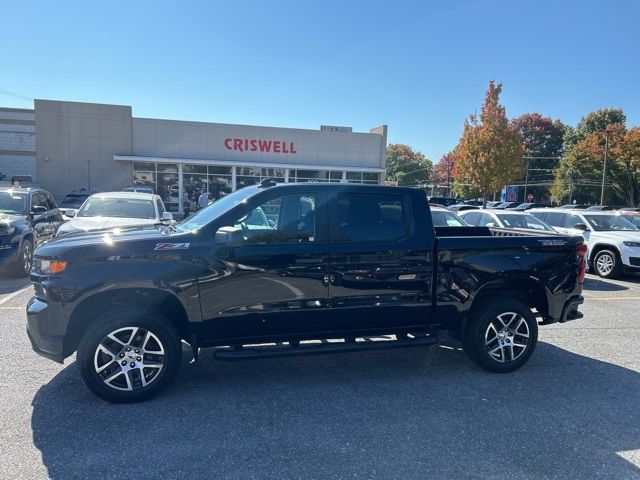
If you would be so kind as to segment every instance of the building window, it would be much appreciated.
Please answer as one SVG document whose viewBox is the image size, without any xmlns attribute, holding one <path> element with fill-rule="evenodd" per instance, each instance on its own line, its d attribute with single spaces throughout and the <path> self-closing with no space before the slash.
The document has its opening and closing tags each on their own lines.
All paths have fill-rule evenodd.
<svg viewBox="0 0 640 480">
<path fill-rule="evenodd" d="M 342 171 L 307 170 L 291 170 L 289 178 L 289 182 L 340 182 L 342 179 Z"/>
<path fill-rule="evenodd" d="M 374 172 L 347 172 L 346 174 L 347 182 L 351 183 L 355 183 L 378 184 L 379 182 L 379 174 Z"/>
<path fill-rule="evenodd" d="M 167 211 L 174 212 L 179 212 L 180 201 L 179 194 L 179 183 L 178 164 L 158 164 L 157 185 L 157 191 L 164 203 Z"/>
<path fill-rule="evenodd" d="M 273 168 L 245 167 L 236 167 L 236 188 L 239 189 L 251 185 L 257 184 L 262 180 L 266 178 L 270 178 L 280 183 L 284 182 L 285 176 L 285 169 Z"/>
</svg>

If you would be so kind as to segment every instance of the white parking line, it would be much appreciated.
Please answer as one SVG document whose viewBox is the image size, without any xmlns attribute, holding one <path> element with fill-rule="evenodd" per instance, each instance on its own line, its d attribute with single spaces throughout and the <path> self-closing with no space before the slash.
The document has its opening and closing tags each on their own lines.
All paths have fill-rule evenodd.
<svg viewBox="0 0 640 480">
<path fill-rule="evenodd" d="M 32 287 L 30 286 L 26 286 L 26 287 L 7 295 L 2 298 L 0 298 L 0 305 L 2 305 L 6 303 L 23 292 Z"/>
</svg>

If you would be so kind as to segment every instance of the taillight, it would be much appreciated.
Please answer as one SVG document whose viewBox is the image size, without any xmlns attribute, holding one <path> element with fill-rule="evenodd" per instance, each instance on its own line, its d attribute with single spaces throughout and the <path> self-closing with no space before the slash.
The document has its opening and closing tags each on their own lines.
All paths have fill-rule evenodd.
<svg viewBox="0 0 640 480">
<path fill-rule="evenodd" d="M 588 249 L 586 244 L 582 243 L 577 245 L 577 255 L 579 263 L 578 275 L 578 279 L 579 283 L 583 283 L 586 275 L 587 261 L 587 253 Z"/>
</svg>

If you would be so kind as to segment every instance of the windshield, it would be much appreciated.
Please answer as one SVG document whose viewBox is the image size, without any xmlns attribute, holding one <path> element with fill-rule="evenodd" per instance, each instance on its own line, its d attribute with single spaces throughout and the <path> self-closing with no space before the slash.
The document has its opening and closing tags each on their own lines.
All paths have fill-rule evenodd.
<svg viewBox="0 0 640 480">
<path fill-rule="evenodd" d="M 126 218 L 149 219 L 155 219 L 156 217 L 154 206 L 152 200 L 125 198 L 113 198 L 96 196 L 89 198 L 78 212 L 77 217 L 111 217 Z"/>
<path fill-rule="evenodd" d="M 584 217 L 592 228 L 596 231 L 637 231 L 640 229 L 629 221 L 624 218 L 614 215 L 584 215 Z"/>
<path fill-rule="evenodd" d="M 189 232 L 197 230 L 215 220 L 236 205 L 251 197 L 254 193 L 258 191 L 258 187 L 253 186 L 244 188 L 225 196 L 199 211 L 176 225 L 176 230 L 180 232 Z"/>
<path fill-rule="evenodd" d="M 544 231 L 554 231 L 551 227 L 541 221 L 532 215 L 502 214 L 497 214 L 497 217 L 506 228 L 530 229 Z"/>
<path fill-rule="evenodd" d="M 23 194 L 16 193 L 9 191 L 0 192 L 0 212 L 5 213 L 26 213 L 28 209 L 28 200 L 27 195 Z"/>
<path fill-rule="evenodd" d="M 630 215 L 623 217 L 624 218 L 637 227 L 640 228 L 640 215 Z"/>
<path fill-rule="evenodd" d="M 462 227 L 467 225 L 461 217 L 457 215 L 452 212 L 438 211 L 432 211 L 431 214 L 432 214 L 433 224 L 436 227 Z"/>
</svg>

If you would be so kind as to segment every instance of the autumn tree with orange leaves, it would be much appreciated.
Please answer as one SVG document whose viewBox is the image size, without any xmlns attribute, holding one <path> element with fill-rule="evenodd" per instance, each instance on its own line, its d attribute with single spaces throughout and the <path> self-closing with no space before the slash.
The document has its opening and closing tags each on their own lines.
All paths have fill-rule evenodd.
<svg viewBox="0 0 640 480">
<path fill-rule="evenodd" d="M 480 115 L 472 115 L 465 121 L 463 134 L 454 152 L 457 172 L 457 180 L 468 183 L 488 197 L 501 190 L 504 186 L 522 178 L 525 171 L 523 138 L 514 125 L 507 119 L 505 108 L 499 103 L 499 97 L 502 91 L 502 84 L 490 80 Z"/>
<path fill-rule="evenodd" d="M 436 182 L 441 185 L 445 184 L 449 186 L 447 195 L 451 195 L 451 186 L 456 176 L 456 170 L 455 157 L 453 153 L 449 152 L 440 158 L 440 160 L 434 165 L 432 174 L 434 182 Z"/>
</svg>

